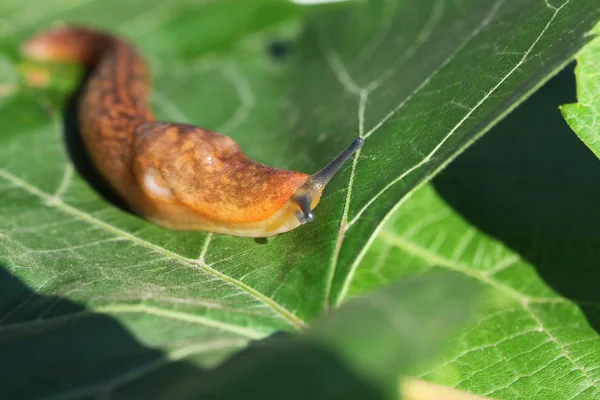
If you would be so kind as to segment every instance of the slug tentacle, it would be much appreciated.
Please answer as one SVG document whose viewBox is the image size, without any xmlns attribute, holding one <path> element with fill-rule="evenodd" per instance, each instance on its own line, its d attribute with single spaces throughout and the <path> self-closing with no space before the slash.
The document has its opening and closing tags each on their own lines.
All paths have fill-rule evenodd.
<svg viewBox="0 0 600 400">
<path fill-rule="evenodd" d="M 319 171 L 309 177 L 293 196 L 294 200 L 296 201 L 302 212 L 298 214 L 298 220 L 303 224 L 314 220 L 314 214 L 311 206 L 316 199 L 315 207 L 318 202 L 326 185 L 346 162 L 364 145 L 364 138 L 358 137 L 338 156 L 323 168 Z"/>
<path fill-rule="evenodd" d="M 302 189 L 313 191 L 322 190 L 339 170 L 364 144 L 364 138 L 358 137 L 353 141 L 349 147 L 344 150 L 341 154 L 319 171 L 311 176 L 304 185 Z"/>
<path fill-rule="evenodd" d="M 312 201 L 312 197 L 310 193 L 306 192 L 302 192 L 294 194 L 294 199 L 300 207 L 300 212 L 298 212 L 297 217 L 300 223 L 303 224 L 308 222 L 312 222 L 314 219 L 314 214 L 311 207 Z"/>
<path fill-rule="evenodd" d="M 163 227 L 182 230 L 202 230 L 251 237 L 266 237 L 289 231 L 315 219 L 313 210 L 319 203 L 324 187 L 345 162 L 363 145 L 363 139 L 358 138 L 339 156 L 320 171 L 311 176 L 303 173 L 275 168 L 250 160 L 231 138 L 196 126 L 156 121 L 149 105 L 150 78 L 144 60 L 128 42 L 112 35 L 85 28 L 66 26 L 38 34 L 23 45 L 23 53 L 28 57 L 43 60 L 73 62 L 84 65 L 90 69 L 90 75 L 84 85 L 79 105 L 79 119 L 80 131 L 86 150 L 94 166 L 120 197 L 138 214 Z"/>
</svg>

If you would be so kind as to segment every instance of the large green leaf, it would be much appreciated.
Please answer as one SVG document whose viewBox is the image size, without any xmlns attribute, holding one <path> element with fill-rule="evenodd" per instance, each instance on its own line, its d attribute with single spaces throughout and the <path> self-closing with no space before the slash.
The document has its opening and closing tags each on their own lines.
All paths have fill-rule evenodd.
<svg viewBox="0 0 600 400">
<path fill-rule="evenodd" d="M 600 199 L 600 186 L 591 183 L 600 181 L 600 167 L 597 160 L 571 132 L 556 106 L 572 100 L 575 91 L 571 68 L 554 79 L 453 163 L 429 185 L 418 191 L 388 222 L 358 269 L 351 293 L 358 294 L 389 280 L 406 278 L 435 266 L 457 271 L 479 280 L 488 288 L 481 297 L 479 315 L 452 343 L 445 354 L 427 368 L 413 370 L 413 374 L 436 382 L 501 399 L 600 399 L 600 294 L 598 290 L 600 249 L 600 214 L 597 210 Z"/>
<path fill-rule="evenodd" d="M 6 277 L 2 280 L 2 329 L 12 349 L 37 349 L 37 362 L 9 364 L 12 378 L 35 375 L 46 382 L 62 382 L 51 387 L 53 394 L 139 372 L 157 355 L 145 346 L 161 348 L 176 358 L 189 358 L 200 367 L 212 366 L 253 339 L 307 325 L 327 308 L 342 303 L 351 285 L 364 283 L 354 278 L 358 260 L 386 214 L 569 59 L 600 14 L 596 0 L 566 0 L 560 4 L 539 0 L 467 1 L 361 1 L 316 9 L 303 28 L 305 10 L 276 0 L 171 1 L 7 0 L 1 3 L 0 76 L 3 80 L 0 89 L 0 261 Z M 22 40 L 57 19 L 90 22 L 128 36 L 147 56 L 155 77 L 154 106 L 160 118 L 192 122 L 231 134 L 252 158 L 276 166 L 311 172 L 323 165 L 358 133 L 367 139 L 361 154 L 332 182 L 316 212 L 318 221 L 264 243 L 221 235 L 165 231 L 127 213 L 100 195 L 75 139 L 68 98 L 76 83 L 71 70 L 21 62 L 17 50 Z M 33 89 L 18 80 L 18 70 L 51 74 L 48 89 Z M 116 320 L 135 336 L 142 346 L 111 346 L 110 334 L 123 329 Z M 61 369 L 45 348 L 64 348 Z M 285 55 L 268 44 L 290 42 L 290 53 Z M 89 364 L 79 364 L 82 353 Z"/>
<path fill-rule="evenodd" d="M 600 114 L 600 102 L 598 98 L 600 91 L 600 81 L 598 77 L 600 73 L 600 38 L 596 38 L 584 47 L 577 57 L 578 65 L 576 69 L 576 73 L 578 81 L 577 90 L 577 97 L 578 103 L 563 105 L 561 108 L 563 115 L 571 127 L 594 153 L 600 159 L 600 128 L 597 124 Z M 600 34 L 600 24 L 590 33 L 596 35 Z"/>
</svg>

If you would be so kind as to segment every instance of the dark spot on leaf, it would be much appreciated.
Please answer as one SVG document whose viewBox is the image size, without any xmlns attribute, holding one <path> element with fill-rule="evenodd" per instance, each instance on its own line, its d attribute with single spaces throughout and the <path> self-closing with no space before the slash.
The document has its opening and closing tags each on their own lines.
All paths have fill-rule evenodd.
<svg viewBox="0 0 600 400">
<path fill-rule="evenodd" d="M 275 39 L 270 42 L 268 46 L 268 52 L 272 59 L 279 61 L 284 59 L 288 55 L 291 50 L 290 42 L 283 40 L 279 39 Z"/>
</svg>

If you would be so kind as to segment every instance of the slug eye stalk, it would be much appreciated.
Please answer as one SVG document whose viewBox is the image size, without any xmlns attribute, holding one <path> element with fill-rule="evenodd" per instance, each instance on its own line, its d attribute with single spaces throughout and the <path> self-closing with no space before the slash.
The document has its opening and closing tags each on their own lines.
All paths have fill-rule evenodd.
<svg viewBox="0 0 600 400">
<path fill-rule="evenodd" d="M 311 203 L 312 201 L 310 193 L 302 193 L 294 196 L 295 200 L 299 206 L 301 210 L 297 215 L 298 220 L 302 225 L 308 222 L 312 222 L 314 219 L 314 214 L 311 208 Z"/>
<path fill-rule="evenodd" d="M 364 138 L 358 137 L 339 155 L 322 169 L 310 176 L 302 186 L 298 189 L 294 195 L 294 200 L 299 206 L 301 211 L 297 215 L 298 220 L 302 224 L 313 221 L 315 217 L 312 208 L 312 203 L 314 199 L 320 198 L 322 191 L 328 183 L 339 170 L 364 144 Z"/>
</svg>

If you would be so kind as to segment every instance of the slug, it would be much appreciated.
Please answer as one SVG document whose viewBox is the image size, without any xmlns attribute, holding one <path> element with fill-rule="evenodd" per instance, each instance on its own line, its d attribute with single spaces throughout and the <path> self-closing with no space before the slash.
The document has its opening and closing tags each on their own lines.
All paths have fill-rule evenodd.
<svg viewBox="0 0 600 400">
<path fill-rule="evenodd" d="M 321 170 L 312 175 L 275 168 L 250 160 L 236 143 L 227 136 L 193 125 L 156 121 L 149 105 L 150 82 L 148 68 L 138 51 L 124 39 L 108 33 L 82 27 L 64 26 L 37 34 L 23 44 L 22 51 L 26 57 L 42 61 L 79 63 L 90 70 L 82 91 L 78 108 L 80 134 L 86 151 L 93 165 L 112 188 L 136 214 L 162 227 L 179 230 L 199 230 L 248 237 L 268 237 L 292 230 L 303 224 L 314 220 L 314 210 L 327 183 L 347 160 L 363 145 L 363 138 L 357 138 L 337 157 Z"/>
</svg>

